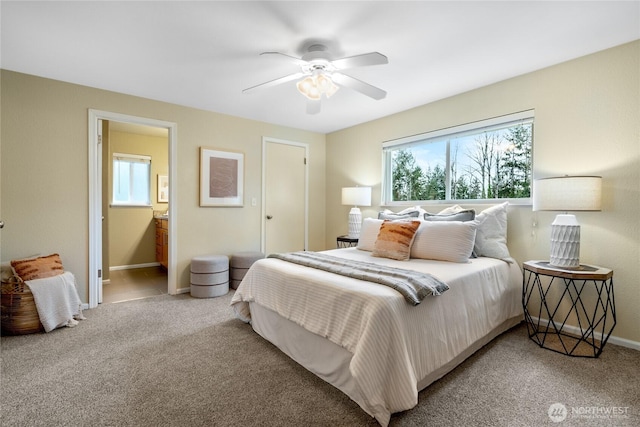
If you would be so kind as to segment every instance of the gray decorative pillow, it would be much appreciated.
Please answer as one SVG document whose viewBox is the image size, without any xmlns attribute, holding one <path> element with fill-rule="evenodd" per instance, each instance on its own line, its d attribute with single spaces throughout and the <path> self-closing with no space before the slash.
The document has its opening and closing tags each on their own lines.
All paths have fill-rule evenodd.
<svg viewBox="0 0 640 427">
<path fill-rule="evenodd" d="M 475 210 L 471 209 L 467 209 L 455 213 L 447 214 L 433 214 L 428 212 L 424 214 L 424 219 L 427 221 L 473 221 L 475 218 Z"/>
<path fill-rule="evenodd" d="M 418 218 L 420 214 L 419 210 L 405 213 L 394 213 L 390 211 L 381 211 L 378 215 L 378 219 L 385 220 L 401 220 L 414 218 Z"/>
</svg>

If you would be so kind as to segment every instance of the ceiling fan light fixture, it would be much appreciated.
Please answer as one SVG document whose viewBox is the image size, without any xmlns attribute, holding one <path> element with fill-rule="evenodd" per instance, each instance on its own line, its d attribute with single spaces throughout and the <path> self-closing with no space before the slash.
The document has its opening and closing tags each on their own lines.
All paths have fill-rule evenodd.
<svg viewBox="0 0 640 427">
<path fill-rule="evenodd" d="M 307 114 L 318 114 L 320 102 L 323 94 L 328 98 L 338 91 L 341 87 L 358 92 L 375 100 L 380 100 L 386 97 L 386 91 L 342 73 L 342 70 L 359 67 L 387 64 L 389 58 L 377 52 L 371 52 L 353 56 L 334 59 L 325 44 L 317 43 L 307 47 L 307 52 L 300 58 L 279 52 L 272 51 L 260 53 L 262 55 L 277 56 L 295 64 L 301 68 L 299 72 L 287 75 L 243 90 L 243 93 L 250 93 L 258 89 L 271 87 L 295 81 L 298 91 L 309 100 L 307 104 Z"/>
<path fill-rule="evenodd" d="M 320 100 L 323 93 L 328 98 L 332 96 L 339 88 L 331 79 L 329 76 L 323 73 L 318 73 L 313 75 L 305 77 L 305 78 L 297 82 L 296 86 L 299 92 L 309 99 L 314 100 Z"/>
<path fill-rule="evenodd" d="M 329 76 L 325 74 L 321 74 L 317 76 L 317 80 L 318 86 L 321 92 L 324 93 L 327 98 L 329 98 L 338 91 L 339 87 L 335 84 Z"/>
</svg>

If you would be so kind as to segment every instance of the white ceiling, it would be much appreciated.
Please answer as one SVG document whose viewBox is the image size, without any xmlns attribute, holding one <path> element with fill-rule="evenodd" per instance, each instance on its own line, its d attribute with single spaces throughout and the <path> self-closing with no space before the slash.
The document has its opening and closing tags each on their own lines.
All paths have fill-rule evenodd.
<svg viewBox="0 0 640 427">
<path fill-rule="evenodd" d="M 640 1 L 508 1 L 433 1 L 279 2 L 211 1 L 117 2 L 1 1 L 1 68 L 201 109 L 324 133 L 332 132 L 634 40 L 640 39 Z M 263 51 L 277 51 L 301 57 L 302 47 L 312 39 L 327 42 L 336 58 L 377 51 L 387 56 L 390 64 L 349 70 L 345 73 L 388 91 L 387 97 L 379 102 L 344 88 L 323 103 L 319 115 L 307 115 L 305 98 L 296 91 L 294 82 L 250 94 L 241 93 L 245 88 L 299 71 L 298 66 L 278 57 L 259 56 Z"/>
</svg>

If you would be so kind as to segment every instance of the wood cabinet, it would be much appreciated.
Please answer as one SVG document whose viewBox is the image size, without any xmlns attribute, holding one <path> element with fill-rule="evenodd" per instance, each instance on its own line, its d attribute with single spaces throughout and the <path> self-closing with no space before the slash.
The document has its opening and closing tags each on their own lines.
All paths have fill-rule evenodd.
<svg viewBox="0 0 640 427">
<path fill-rule="evenodd" d="M 156 230 L 156 261 L 166 268 L 168 268 L 168 219 L 160 218 L 155 218 Z"/>
</svg>

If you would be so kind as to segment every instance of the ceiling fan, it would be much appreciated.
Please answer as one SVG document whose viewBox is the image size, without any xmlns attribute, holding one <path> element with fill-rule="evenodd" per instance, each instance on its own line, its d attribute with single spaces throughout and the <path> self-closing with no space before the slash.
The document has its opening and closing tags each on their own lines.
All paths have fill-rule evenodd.
<svg viewBox="0 0 640 427">
<path fill-rule="evenodd" d="M 388 64 L 387 57 L 377 52 L 373 52 L 332 60 L 327 47 L 322 44 L 313 44 L 308 47 L 307 52 L 300 59 L 280 52 L 264 52 L 260 55 L 279 55 L 299 66 L 301 71 L 245 89 L 242 93 L 250 93 L 260 89 L 268 88 L 296 80 L 298 89 L 307 99 L 307 114 L 317 114 L 320 110 L 320 101 L 323 94 L 328 98 L 336 92 L 340 86 L 357 91 L 376 100 L 385 99 L 386 91 L 345 74 L 340 71 L 352 68 L 367 66 Z"/>
</svg>

